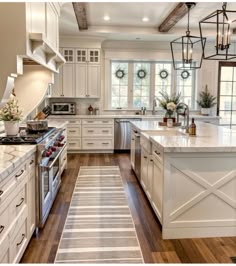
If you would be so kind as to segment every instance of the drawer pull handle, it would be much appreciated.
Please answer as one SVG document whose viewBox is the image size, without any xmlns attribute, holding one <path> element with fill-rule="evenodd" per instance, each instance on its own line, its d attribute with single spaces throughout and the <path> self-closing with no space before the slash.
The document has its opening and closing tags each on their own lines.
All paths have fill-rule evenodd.
<svg viewBox="0 0 236 266">
<path fill-rule="evenodd" d="M 102 132 L 109 132 L 109 130 L 102 130 Z"/>
<path fill-rule="evenodd" d="M 108 123 L 110 121 L 102 121 L 102 123 Z"/>
<path fill-rule="evenodd" d="M 144 156 L 145 159 L 147 159 L 147 156 Z"/>
<path fill-rule="evenodd" d="M 89 123 L 94 123 L 94 121 L 86 121 Z"/>
<path fill-rule="evenodd" d="M 101 144 L 105 144 L 108 145 L 110 143 L 106 142 Z"/>
<path fill-rule="evenodd" d="M 86 143 L 89 145 L 93 145 L 95 143 Z"/>
<path fill-rule="evenodd" d="M 0 227 L 0 235 L 2 233 L 5 227 L 2 225 Z"/>
<path fill-rule="evenodd" d="M 69 132 L 72 132 L 73 133 L 77 131 L 73 130 L 69 130 Z"/>
<path fill-rule="evenodd" d="M 162 153 L 155 151 L 156 154 L 159 155 Z"/>
<path fill-rule="evenodd" d="M 34 162 L 34 160 L 31 160 L 30 163 L 31 166 Z"/>
<path fill-rule="evenodd" d="M 69 145 L 76 145 L 76 143 L 69 143 Z"/>
<path fill-rule="evenodd" d="M 2 192 L 4 191 L 0 190 L 0 196 L 4 193 Z"/>
<path fill-rule="evenodd" d="M 24 172 L 23 168 L 20 173 L 21 174 L 15 175 L 15 178 L 17 178 L 21 176 Z"/>
<path fill-rule="evenodd" d="M 94 130 L 88 130 L 89 134 L 90 133 L 94 132 Z"/>
<path fill-rule="evenodd" d="M 69 121 L 69 123 L 76 123 L 76 121 Z"/>
<path fill-rule="evenodd" d="M 25 237 L 25 234 L 22 234 L 22 238 L 20 242 L 17 243 L 17 246 L 21 245 Z"/>
<path fill-rule="evenodd" d="M 150 162 L 153 162 L 152 158 L 151 160 L 150 158 Z"/>
<path fill-rule="evenodd" d="M 21 198 L 21 202 L 15 206 L 17 207 L 21 206 L 24 201 L 24 198 Z"/>
</svg>

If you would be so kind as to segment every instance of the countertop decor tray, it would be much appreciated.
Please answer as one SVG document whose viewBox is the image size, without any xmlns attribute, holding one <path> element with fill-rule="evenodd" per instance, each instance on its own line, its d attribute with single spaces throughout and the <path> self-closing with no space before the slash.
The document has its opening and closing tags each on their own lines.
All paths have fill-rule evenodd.
<svg viewBox="0 0 236 266">
<path fill-rule="evenodd" d="M 181 122 L 175 122 L 177 123 L 173 123 L 173 127 L 176 127 L 181 126 Z M 159 122 L 159 125 L 162 126 L 167 126 L 167 122 Z"/>
</svg>

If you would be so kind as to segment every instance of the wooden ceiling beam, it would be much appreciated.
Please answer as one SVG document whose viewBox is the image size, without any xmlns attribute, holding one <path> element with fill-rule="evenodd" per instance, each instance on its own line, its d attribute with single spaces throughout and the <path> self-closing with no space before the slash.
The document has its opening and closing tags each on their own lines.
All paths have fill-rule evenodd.
<svg viewBox="0 0 236 266">
<path fill-rule="evenodd" d="M 80 31 L 81 30 L 87 30 L 88 28 L 86 13 L 85 3 L 83 2 L 73 2 L 73 7 L 77 21 L 77 23 Z"/>
<path fill-rule="evenodd" d="M 167 32 L 180 20 L 188 13 L 188 8 L 184 2 L 181 2 L 177 4 L 177 5 L 160 25 L 158 28 L 159 32 Z"/>
</svg>

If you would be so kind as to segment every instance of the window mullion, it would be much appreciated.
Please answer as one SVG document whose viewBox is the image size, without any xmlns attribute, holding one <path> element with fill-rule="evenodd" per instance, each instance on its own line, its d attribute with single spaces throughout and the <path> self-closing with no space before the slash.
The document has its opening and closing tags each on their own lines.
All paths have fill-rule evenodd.
<svg viewBox="0 0 236 266">
<path fill-rule="evenodd" d="M 129 62 L 128 67 L 128 109 L 133 109 L 133 63 L 131 62 Z"/>
<path fill-rule="evenodd" d="M 149 103 L 150 109 L 153 108 L 153 100 L 155 97 L 155 63 L 151 63 L 150 76 L 150 88 Z"/>
</svg>

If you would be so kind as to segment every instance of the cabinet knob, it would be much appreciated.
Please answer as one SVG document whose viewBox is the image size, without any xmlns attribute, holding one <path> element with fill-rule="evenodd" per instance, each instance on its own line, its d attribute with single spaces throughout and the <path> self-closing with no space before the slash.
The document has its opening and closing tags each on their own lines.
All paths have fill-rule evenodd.
<svg viewBox="0 0 236 266">
<path fill-rule="evenodd" d="M 154 152 L 158 155 L 160 155 L 160 152 L 156 151 Z"/>
<path fill-rule="evenodd" d="M 4 191 L 0 190 L 0 196 L 4 193 L 2 192 Z"/>
<path fill-rule="evenodd" d="M 5 227 L 2 225 L 0 227 L 0 235 L 2 233 Z"/>
<path fill-rule="evenodd" d="M 147 156 L 142 156 L 146 159 L 147 159 Z"/>
</svg>

